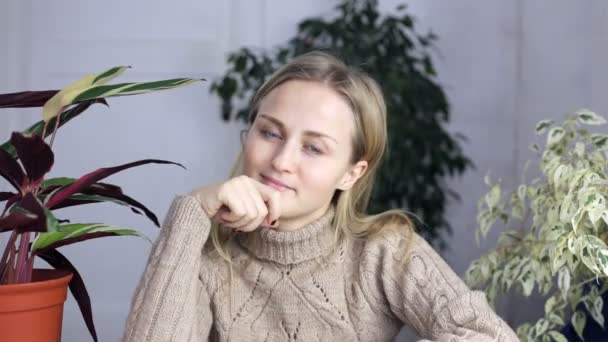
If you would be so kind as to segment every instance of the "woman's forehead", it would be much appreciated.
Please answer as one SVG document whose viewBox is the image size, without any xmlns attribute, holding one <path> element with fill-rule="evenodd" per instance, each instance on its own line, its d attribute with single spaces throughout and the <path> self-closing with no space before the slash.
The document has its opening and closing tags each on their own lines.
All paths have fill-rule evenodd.
<svg viewBox="0 0 608 342">
<path fill-rule="evenodd" d="M 258 116 L 265 121 L 270 121 L 286 129 L 293 129 L 313 131 L 330 135 L 344 133 L 348 137 L 353 128 L 353 114 L 349 106 L 339 94 L 327 86 L 319 82 L 299 81 L 289 81 L 274 89 L 261 101 Z"/>
</svg>

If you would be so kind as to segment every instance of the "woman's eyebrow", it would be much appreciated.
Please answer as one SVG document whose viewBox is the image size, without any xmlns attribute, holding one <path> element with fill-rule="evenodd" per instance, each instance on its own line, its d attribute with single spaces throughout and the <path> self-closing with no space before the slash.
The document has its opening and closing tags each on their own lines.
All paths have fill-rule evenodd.
<svg viewBox="0 0 608 342">
<path fill-rule="evenodd" d="M 303 134 L 310 136 L 323 138 L 327 138 L 333 141 L 337 144 L 338 144 L 337 140 L 334 138 L 326 134 L 320 132 L 307 130 Z M 285 125 L 278 119 L 268 115 L 264 114 L 260 114 L 259 116 L 271 122 L 284 129 Z"/>
</svg>

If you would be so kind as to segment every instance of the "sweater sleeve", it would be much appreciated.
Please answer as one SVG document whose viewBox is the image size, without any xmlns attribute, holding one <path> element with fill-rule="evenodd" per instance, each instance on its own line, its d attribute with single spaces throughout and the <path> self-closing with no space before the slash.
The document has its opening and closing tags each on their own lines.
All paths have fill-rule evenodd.
<svg viewBox="0 0 608 342">
<path fill-rule="evenodd" d="M 176 196 L 163 223 L 159 236 L 153 246 L 145 269 L 132 301 L 122 341 L 127 342 L 177 341 L 207 340 L 213 320 L 209 302 L 209 296 L 199 277 L 202 251 L 210 230 L 210 221 L 195 198 L 188 196 Z"/>
<path fill-rule="evenodd" d="M 519 341 L 514 332 L 490 307 L 483 292 L 471 291 L 425 240 L 413 233 L 413 240 L 408 244 L 403 237 L 395 233 L 387 233 L 367 242 L 363 251 L 361 269 L 361 279 L 363 292 L 376 312 L 401 321 L 405 325 L 412 327 L 424 341 L 502 341 L 506 342 Z"/>
</svg>

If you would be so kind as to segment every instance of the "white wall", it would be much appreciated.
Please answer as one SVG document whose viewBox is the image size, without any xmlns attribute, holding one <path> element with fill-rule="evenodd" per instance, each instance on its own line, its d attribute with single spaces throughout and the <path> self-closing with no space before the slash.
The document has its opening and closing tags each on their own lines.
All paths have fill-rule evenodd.
<svg viewBox="0 0 608 342">
<path fill-rule="evenodd" d="M 455 2 L 415 0 L 408 2 L 422 28 L 431 28 L 440 37 L 436 62 L 440 80 L 447 92 L 452 106 L 451 131 L 463 133 L 469 140 L 463 146 L 478 168 L 449 183 L 462 197 L 462 203 L 452 203 L 447 212 L 455 230 L 444 258 L 461 275 L 471 260 L 492 245 L 491 241 L 478 249 L 474 241 L 476 201 L 485 191 L 481 178 L 489 171 L 504 178 L 507 185 L 513 184 L 521 166 L 529 156 L 527 148 L 535 122 L 546 117 L 557 118 L 582 106 L 608 113 L 608 98 L 603 94 L 607 84 L 607 2 L 598 1 L 463 1 Z M 140 80 L 187 76 L 213 78 L 223 71 L 225 53 L 243 45 L 270 47 L 290 37 L 298 21 L 307 16 L 328 13 L 336 2 L 319 0 L 291 2 L 272 0 L 193 1 L 185 0 L 173 4 L 157 0 L 86 2 L 62 0 L 4 0 L 0 6 L 0 44 L 5 47 L 0 54 L 0 92 L 60 87 L 84 74 L 115 65 L 129 64 L 134 67 L 124 75 L 123 80 Z M 225 124 L 219 120 L 218 100 L 208 95 L 208 83 L 166 93 L 110 100 L 111 109 L 99 106 L 64 128 L 56 141 L 56 167 L 52 175 L 76 176 L 95 168 L 147 157 L 163 158 L 185 163 L 188 172 L 173 167 L 149 166 L 110 178 L 162 216 L 174 194 L 222 178 L 226 172 L 238 147 L 239 124 Z M 91 293 L 100 340 L 114 341 L 119 338 L 131 295 L 142 271 L 150 245 L 144 241 L 131 238 L 109 238 L 63 249 L 80 269 Z M 92 206 L 65 213 L 75 219 L 97 220 L 140 229 L 154 239 L 158 230 L 144 219 L 119 208 Z M 502 301 L 498 310 L 510 323 L 535 318 L 543 306 L 514 299 Z M 83 341 L 89 338 L 71 297 L 66 306 L 63 341 Z M 5 137 L 11 129 L 23 128 L 39 117 L 37 110 L 9 111 L 0 116 L 0 134 Z M 388 11 L 401 0 L 383 0 L 380 7 Z"/>
</svg>

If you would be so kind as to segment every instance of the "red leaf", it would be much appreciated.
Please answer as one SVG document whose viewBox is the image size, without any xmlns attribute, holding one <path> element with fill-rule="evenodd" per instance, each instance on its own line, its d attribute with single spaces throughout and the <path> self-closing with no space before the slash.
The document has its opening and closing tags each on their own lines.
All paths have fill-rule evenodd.
<svg viewBox="0 0 608 342">
<path fill-rule="evenodd" d="M 89 200 L 84 200 L 68 198 L 52 208 L 55 210 L 70 207 L 87 204 L 98 203 L 102 202 L 101 201 Z"/>
<path fill-rule="evenodd" d="M 101 187 L 93 187 L 93 186 L 84 190 L 83 193 L 89 195 L 97 195 L 112 198 L 126 203 L 135 208 L 142 210 L 147 218 L 148 217 L 157 227 L 160 227 L 160 224 L 155 214 L 145 206 L 136 200 L 129 196 L 121 192 L 123 191 L 117 192 L 112 189 L 108 189 Z M 142 214 L 136 210 L 132 209 L 136 214 Z"/>
<path fill-rule="evenodd" d="M 22 198 L 22 196 L 21 194 L 17 194 L 14 196 L 9 198 L 6 202 L 5 206 L 5 210 L 9 210 L 7 209 L 11 207 L 11 206 Z"/>
<path fill-rule="evenodd" d="M 83 193 L 89 191 L 89 189 L 103 188 L 104 190 L 112 193 L 121 194 L 123 193 L 122 189 L 118 186 L 112 184 L 101 182 L 96 182 L 89 187 L 81 191 Z M 62 186 L 56 185 L 49 185 L 47 186 L 41 187 L 39 191 L 39 195 L 48 195 Z M 64 186 L 66 187 L 69 185 L 74 184 L 72 183 Z"/>
<path fill-rule="evenodd" d="M 37 232 L 43 232 L 47 231 L 47 227 L 46 220 L 47 216 L 45 212 L 45 209 L 40 201 L 31 193 L 27 193 L 19 203 L 17 208 L 16 208 L 7 216 L 1 219 L 0 220 L 0 232 L 16 229 L 20 232 L 32 231 Z"/>
<path fill-rule="evenodd" d="M 37 186 L 42 180 L 45 174 L 49 172 L 53 165 L 54 161 L 54 155 L 50 148 L 43 139 L 42 137 L 36 135 L 30 136 L 25 136 L 18 132 L 13 132 L 11 139 L 12 145 L 16 148 L 17 154 L 30 180 L 30 186 Z"/>
<path fill-rule="evenodd" d="M 0 149 L 0 175 L 10 183 L 17 190 L 21 191 L 21 187 L 23 183 L 23 180 L 25 175 L 22 168 L 19 164 L 16 159 L 3 149 Z"/>
<path fill-rule="evenodd" d="M 11 108 L 34 107 L 41 107 L 54 95 L 60 91 L 58 90 L 47 90 L 45 91 L 29 91 L 14 93 L 0 94 L 0 108 Z"/>
<path fill-rule="evenodd" d="M 31 213 L 15 211 L 0 219 L 0 233 L 11 230 L 15 230 L 25 226 L 26 227 L 37 221 L 38 217 Z"/>
<path fill-rule="evenodd" d="M 50 250 L 47 250 L 42 253 L 36 254 L 52 266 L 57 269 L 67 270 L 73 273 L 73 277 L 69 284 L 69 288 L 79 307 L 88 329 L 94 341 L 98 341 L 93 319 L 92 307 L 89 295 L 83 280 L 76 268 L 71 264 L 67 258 L 58 251 L 54 249 Z"/>
<path fill-rule="evenodd" d="M 17 194 L 10 192 L 0 192 L 0 202 L 6 201 L 10 199 L 15 196 L 17 196 Z"/>
<path fill-rule="evenodd" d="M 177 165 L 184 168 L 181 164 L 164 160 L 146 159 L 112 167 L 102 168 L 94 171 L 79 178 L 76 182 L 57 192 L 51 197 L 47 203 L 48 208 L 52 208 L 76 193 L 82 192 L 86 188 L 100 180 L 126 169 L 146 164 L 170 164 Z"/>
<path fill-rule="evenodd" d="M 157 227 L 161 227 L 156 215 L 144 205 L 131 197 L 123 193 L 122 189 L 118 186 L 106 183 L 98 182 L 79 192 L 80 193 L 86 195 L 92 195 L 101 196 L 121 201 L 131 206 L 131 210 L 135 213 L 140 215 L 144 215 L 150 219 Z M 84 199 L 76 199 L 71 197 L 56 205 L 52 209 L 58 209 L 75 206 L 94 203 L 101 203 L 105 202 L 104 200 Z M 44 187 L 38 194 L 47 195 L 60 187 L 56 185 Z"/>
</svg>

